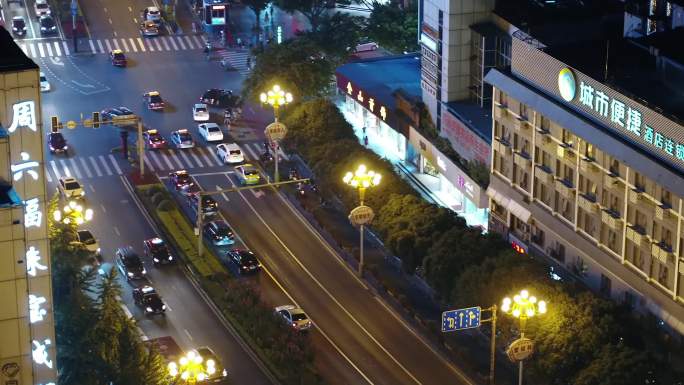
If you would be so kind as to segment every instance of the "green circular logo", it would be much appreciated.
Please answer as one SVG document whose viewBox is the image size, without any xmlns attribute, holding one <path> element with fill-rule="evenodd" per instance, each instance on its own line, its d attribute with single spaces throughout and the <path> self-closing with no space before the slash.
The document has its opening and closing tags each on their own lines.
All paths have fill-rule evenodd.
<svg viewBox="0 0 684 385">
<path fill-rule="evenodd" d="M 572 71 L 568 68 L 564 68 L 559 72 L 558 79 L 558 88 L 561 96 L 564 100 L 569 102 L 573 100 L 575 96 L 576 92 L 576 83 L 574 75 Z"/>
</svg>

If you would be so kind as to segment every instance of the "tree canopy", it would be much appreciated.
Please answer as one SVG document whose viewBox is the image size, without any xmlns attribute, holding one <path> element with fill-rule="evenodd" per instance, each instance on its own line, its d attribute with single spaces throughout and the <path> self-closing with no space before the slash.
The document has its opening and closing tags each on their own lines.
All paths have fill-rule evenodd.
<svg viewBox="0 0 684 385">
<path fill-rule="evenodd" d="M 409 8 L 403 9 L 395 2 L 390 2 L 386 4 L 381 4 L 374 1 L 373 9 L 367 23 L 367 27 L 366 31 L 368 38 L 374 41 L 384 48 L 395 53 L 412 52 L 418 50 L 418 27 L 417 8 L 414 2 Z"/>
</svg>

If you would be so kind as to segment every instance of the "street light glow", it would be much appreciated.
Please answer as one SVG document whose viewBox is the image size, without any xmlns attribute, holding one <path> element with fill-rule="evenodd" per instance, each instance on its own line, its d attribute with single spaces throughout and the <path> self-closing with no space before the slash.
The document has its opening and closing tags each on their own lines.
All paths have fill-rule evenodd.
<svg viewBox="0 0 684 385">
<path fill-rule="evenodd" d="M 540 301 L 534 296 L 530 296 L 530 294 L 527 290 L 523 290 L 518 294 L 514 295 L 512 300 L 508 297 L 504 298 L 502 302 L 501 309 L 504 312 L 522 320 L 533 317 L 538 314 L 543 314 L 547 312 L 547 305 L 545 301 Z"/>
<path fill-rule="evenodd" d="M 212 358 L 205 361 L 203 357 L 195 351 L 189 351 L 183 356 L 179 358 L 178 363 L 174 362 L 170 362 L 168 365 L 168 371 L 170 376 L 175 378 L 180 377 L 181 380 L 191 383 L 201 382 L 205 380 L 216 372 L 215 362 Z"/>
<path fill-rule="evenodd" d="M 293 95 L 290 93 L 284 90 L 278 85 L 274 85 L 272 89 L 260 94 L 260 99 L 261 103 L 268 104 L 276 108 L 289 103 L 293 102 Z"/>
</svg>

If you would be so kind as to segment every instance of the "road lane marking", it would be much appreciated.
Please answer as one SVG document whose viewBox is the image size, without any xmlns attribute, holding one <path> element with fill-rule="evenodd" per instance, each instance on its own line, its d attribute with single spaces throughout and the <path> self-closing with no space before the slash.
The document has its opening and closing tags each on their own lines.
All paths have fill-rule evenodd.
<svg viewBox="0 0 684 385">
<path fill-rule="evenodd" d="M 171 163 L 169 159 L 169 155 L 171 150 L 169 150 L 162 155 L 161 153 L 160 156 L 168 166 L 169 171 L 170 170 L 173 170 L 174 168 L 173 164 Z"/>
<path fill-rule="evenodd" d="M 59 179 L 61 178 L 61 174 L 58 169 L 55 161 L 53 160 L 52 160 L 49 162 L 52 169 L 57 179 Z"/>
<path fill-rule="evenodd" d="M 133 18 L 134 24 L 138 24 L 138 21 L 136 17 Z"/>
<path fill-rule="evenodd" d="M 92 178 L 92 174 L 84 158 L 82 157 L 80 157 L 78 158 L 88 178 Z"/>
<path fill-rule="evenodd" d="M 29 56 L 29 52 L 28 48 L 26 44 L 19 44 L 20 48 L 21 48 L 25 55 Z"/>
<path fill-rule="evenodd" d="M 117 235 L 118 236 L 120 236 L 120 233 L 117 227 L 115 226 L 113 226 L 113 229 Z"/>
<path fill-rule="evenodd" d="M 194 151 L 193 150 L 190 154 L 196 162 L 200 168 L 204 167 L 203 163 L 201 161 L 197 155 L 196 155 Z"/>
<path fill-rule="evenodd" d="M 145 52 L 146 50 L 145 45 L 142 39 L 138 37 L 136 39 L 139 45 L 142 52 Z"/>
<path fill-rule="evenodd" d="M 207 148 L 205 149 L 208 154 L 207 156 L 204 151 L 200 151 L 200 154 L 207 164 L 207 166 L 221 165 L 222 161 L 215 164 L 212 160 L 213 159 L 218 159 L 218 157 L 214 152 Z"/>
<path fill-rule="evenodd" d="M 204 45 L 204 43 L 201 39 L 196 36 L 192 36 L 192 37 L 197 45 L 198 48 Z"/>
<path fill-rule="evenodd" d="M 185 151 L 180 151 L 179 153 L 188 166 L 188 168 L 193 168 L 195 167 L 193 163 L 191 162 L 189 158 L 186 154 Z"/>
<path fill-rule="evenodd" d="M 163 170 L 164 168 L 159 160 L 157 153 L 154 151 L 148 151 L 148 153 L 156 165 L 157 167 L 157 169 Z"/>
<path fill-rule="evenodd" d="M 116 31 L 113 32 L 114 37 L 118 37 L 118 32 Z"/>
<path fill-rule="evenodd" d="M 106 14 L 108 11 L 106 7 L 103 8 L 103 9 Z"/>
<path fill-rule="evenodd" d="M 40 43 L 37 43 L 41 59 L 42 58 L 46 57 L 45 56 L 44 50 L 42 44 L 42 43 L 38 42 Z"/>
<path fill-rule="evenodd" d="M 193 45 L 192 41 L 189 36 L 184 36 L 187 43 L 189 49 L 194 49 L 194 45 Z"/>
<path fill-rule="evenodd" d="M 162 48 L 158 40 L 157 39 L 153 39 L 154 42 L 157 50 L 160 51 L 162 51 Z"/>
<path fill-rule="evenodd" d="M 248 154 L 250 160 L 257 160 L 258 158 L 253 151 L 250 146 L 251 143 L 247 143 L 243 145 L 243 146 Z"/>
<path fill-rule="evenodd" d="M 89 161 L 90 161 L 98 177 L 104 176 L 103 175 L 97 163 L 93 157 L 89 157 Z"/>
<path fill-rule="evenodd" d="M 66 164 L 65 160 L 60 160 L 60 164 L 65 176 L 68 177 L 72 177 L 72 175 L 69 169 L 67 164 Z"/>
<path fill-rule="evenodd" d="M 88 187 L 90 188 L 91 192 L 95 193 L 95 189 L 93 185 L 91 184 L 89 184 Z"/>
<path fill-rule="evenodd" d="M 181 37 L 176 37 L 179 44 L 181 48 L 181 49 L 185 50 L 186 48 L 184 43 L 183 42 Z"/>
<path fill-rule="evenodd" d="M 150 171 L 155 172 L 155 170 L 153 164 L 150 160 L 150 159 L 146 153 L 144 156 L 145 162 L 147 166 L 150 170 Z"/>
<path fill-rule="evenodd" d="M 69 51 L 68 45 L 66 41 L 62 41 L 63 50 L 65 55 L 69 55 L 70 53 L 70 49 Z M 89 42 L 91 42 L 91 48 L 92 46 L 92 42 L 90 39 Z M 94 53 L 94 50 L 93 51 Z"/>
<path fill-rule="evenodd" d="M 419 380 L 390 353 L 345 307 L 337 299 L 306 267 L 285 244 L 259 213 L 248 199 L 244 195 L 241 190 L 238 193 L 264 226 L 272 235 L 283 248 L 309 277 L 314 282 L 358 327 L 362 331 L 406 374 L 417 384 L 422 384 Z M 228 178 L 233 185 L 234 185 L 233 181 Z"/>
<path fill-rule="evenodd" d="M 108 21 L 110 25 L 113 24 L 112 21 L 112 19 L 110 18 L 108 18 Z"/>
<path fill-rule="evenodd" d="M 122 172 L 119 166 L 116 161 L 116 160 L 112 154 L 108 154 L 109 158 L 112 162 L 114 167 L 119 175 L 123 173 Z"/>
<path fill-rule="evenodd" d="M 129 38 L 129 41 L 131 45 L 131 47 L 134 52 L 138 52 L 137 45 L 136 45 L 134 40 L 133 38 Z"/>
<path fill-rule="evenodd" d="M 194 340 L 191 335 L 187 329 L 183 329 L 185 333 L 188 337 L 191 340 L 189 341 L 194 341 Z"/>
<path fill-rule="evenodd" d="M 172 152 L 170 153 L 171 157 L 178 166 L 181 169 L 185 168 L 184 167 L 180 160 L 175 153 Z"/>
<path fill-rule="evenodd" d="M 107 48 L 107 52 L 111 52 L 112 50 L 112 48 L 110 44 L 108 39 L 104 39 L 105 44 Z M 99 41 L 98 42 L 99 44 Z"/>
<path fill-rule="evenodd" d="M 175 41 L 174 41 L 173 37 L 169 36 L 168 39 L 170 42 L 174 50 L 178 50 L 178 46 L 177 46 Z"/>
<path fill-rule="evenodd" d="M 105 53 L 104 48 L 101 41 L 99 40 L 97 40 L 97 42 L 99 49 L 100 53 Z"/>
<path fill-rule="evenodd" d="M 117 39 L 112 39 L 113 47 L 114 45 L 115 49 L 119 50 L 120 49 Z"/>
<path fill-rule="evenodd" d="M 107 212 L 105 206 L 101 204 L 100 203 L 101 209 L 103 212 L 103 213 L 107 214 L 105 213 Z"/>
<path fill-rule="evenodd" d="M 128 47 L 127 43 L 125 39 L 121 39 L 121 42 L 124 48 L 124 52 L 130 52 L 129 48 Z"/>
<path fill-rule="evenodd" d="M 153 52 L 154 50 L 154 48 L 151 42 L 149 41 L 151 40 L 145 40 L 146 46 L 149 51 Z"/>
<path fill-rule="evenodd" d="M 98 156 L 107 174 L 108 175 L 112 175 L 111 169 L 109 167 L 103 155 L 100 155 Z"/>
<path fill-rule="evenodd" d="M 161 41 L 166 51 L 170 51 L 171 50 L 167 41 L 166 37 L 161 37 Z"/>
<path fill-rule="evenodd" d="M 59 42 L 53 42 L 55 50 L 55 55 L 58 56 L 62 56 L 61 50 L 60 47 Z"/>
<path fill-rule="evenodd" d="M 129 12 L 133 12 L 131 7 L 129 5 L 128 8 Z"/>
<path fill-rule="evenodd" d="M 82 179 L 82 176 L 79 170 L 76 161 L 75 162 L 74 158 L 69 158 L 70 164 L 71 162 L 72 169 L 74 173 L 78 179 Z"/>
<path fill-rule="evenodd" d="M 341 350 L 323 330 L 320 326 L 317 326 L 316 329 L 333 347 L 366 381 L 370 384 L 374 384 L 352 360 Z M 290 300 L 292 303 L 296 304 L 296 302 L 280 283 L 266 267 L 262 265 L 262 270 L 266 272 L 271 279 Z"/>
<path fill-rule="evenodd" d="M 50 173 L 49 174 L 49 169 L 46 167 L 44 167 L 44 170 L 46 178 L 48 183 L 52 183 L 52 179 Z"/>
<path fill-rule="evenodd" d="M 226 202 L 229 202 L 229 199 L 225 192 L 220 193 L 220 194 Z M 215 186 L 215 187 L 217 191 L 222 190 L 222 187 L 218 185 Z"/>
<path fill-rule="evenodd" d="M 36 51 L 34 46 L 31 42 L 28 46 L 29 46 L 31 52 L 31 56 L 34 57 L 36 57 Z M 31 24 L 30 22 L 29 24 Z"/>
<path fill-rule="evenodd" d="M 52 51 L 51 44 L 48 42 L 45 43 L 45 44 L 47 52 L 47 56 L 54 56 Z"/>
</svg>

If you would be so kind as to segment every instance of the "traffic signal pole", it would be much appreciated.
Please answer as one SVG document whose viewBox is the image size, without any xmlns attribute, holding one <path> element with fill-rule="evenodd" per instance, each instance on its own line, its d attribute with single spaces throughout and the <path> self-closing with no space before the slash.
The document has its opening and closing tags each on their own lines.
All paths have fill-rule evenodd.
<svg viewBox="0 0 684 385">
<path fill-rule="evenodd" d="M 145 145 L 143 139 L 143 124 L 141 119 L 138 119 L 137 126 L 138 153 L 139 161 L 139 167 L 140 177 L 142 178 L 144 174 L 144 149 Z"/>
</svg>

